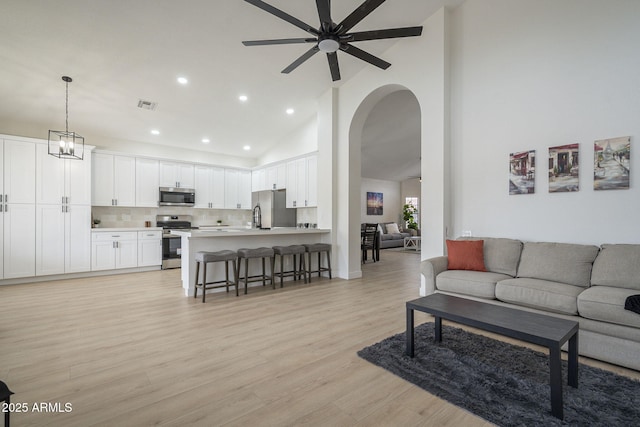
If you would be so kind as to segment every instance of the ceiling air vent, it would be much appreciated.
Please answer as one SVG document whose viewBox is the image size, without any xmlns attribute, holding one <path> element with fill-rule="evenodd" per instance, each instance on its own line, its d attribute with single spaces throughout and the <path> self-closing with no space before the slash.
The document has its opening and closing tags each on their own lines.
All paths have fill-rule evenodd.
<svg viewBox="0 0 640 427">
<path fill-rule="evenodd" d="M 138 102 L 138 108 L 153 111 L 157 108 L 157 103 L 140 99 Z"/>
</svg>

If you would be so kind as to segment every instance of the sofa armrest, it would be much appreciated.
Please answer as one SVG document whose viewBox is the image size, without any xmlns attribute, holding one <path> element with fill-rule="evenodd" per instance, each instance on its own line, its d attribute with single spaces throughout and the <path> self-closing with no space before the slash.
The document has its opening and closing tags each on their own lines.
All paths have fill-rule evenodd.
<svg viewBox="0 0 640 427">
<path fill-rule="evenodd" d="M 426 295 L 431 294 L 435 292 L 436 288 L 435 284 L 436 276 L 442 272 L 447 270 L 448 264 L 448 260 L 447 256 L 440 256 L 425 260 L 421 262 L 421 271 L 425 279 L 425 283 Z"/>
</svg>

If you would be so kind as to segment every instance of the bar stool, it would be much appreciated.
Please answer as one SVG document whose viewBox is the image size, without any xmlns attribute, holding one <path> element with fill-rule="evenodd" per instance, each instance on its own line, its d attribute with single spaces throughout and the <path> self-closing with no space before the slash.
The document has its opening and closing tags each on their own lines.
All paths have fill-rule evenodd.
<svg viewBox="0 0 640 427">
<path fill-rule="evenodd" d="M 279 275 L 281 289 L 283 286 L 283 277 L 292 277 L 297 281 L 300 277 L 304 277 L 304 282 L 307 283 L 307 277 L 305 257 L 306 249 L 303 245 L 291 245 L 289 246 L 273 246 L 274 254 L 272 269 L 274 271 L 274 275 Z M 293 258 L 293 265 L 292 270 L 284 271 L 284 257 L 290 254 Z M 275 267 L 276 255 L 280 255 L 280 269 L 279 273 L 275 273 Z M 300 256 L 299 261 L 298 260 L 298 255 Z"/>
<path fill-rule="evenodd" d="M 234 251 L 226 250 L 214 252 L 199 251 L 195 255 L 196 267 L 195 274 L 194 297 L 195 299 L 197 296 L 198 288 L 201 287 L 203 296 L 202 301 L 204 304 L 207 289 L 226 287 L 226 291 L 229 292 L 229 286 L 235 286 L 236 290 L 236 296 L 238 296 L 238 277 L 236 271 L 236 254 Z M 225 261 L 225 279 L 211 282 L 206 282 L 207 272 L 207 263 L 221 262 Z M 229 261 L 232 261 L 232 265 L 234 274 L 234 281 L 229 281 Z M 199 271 L 201 262 L 203 265 L 203 277 L 201 285 L 199 282 Z M 209 285 L 217 285 L 215 286 L 207 286 Z"/>
<path fill-rule="evenodd" d="M 273 276 L 274 250 L 272 248 L 260 247 L 261 248 L 252 249 L 244 248 L 238 249 L 237 253 L 239 262 L 237 268 L 237 272 L 238 284 L 243 278 L 245 282 L 244 293 L 247 294 L 248 283 L 251 282 L 262 281 L 264 287 L 269 279 L 275 290 L 275 282 Z M 262 274 L 249 276 L 248 269 L 249 259 L 256 259 L 259 258 L 262 260 Z M 269 258 L 269 265 L 271 269 L 271 276 L 266 276 L 266 259 Z M 240 277 L 240 272 L 243 258 L 245 262 L 245 268 L 244 277 Z"/>
<path fill-rule="evenodd" d="M 304 244 L 305 249 L 308 254 L 308 271 L 309 282 L 311 282 L 311 273 L 318 273 L 319 278 L 324 270 L 329 273 L 329 279 L 332 279 L 331 272 L 331 245 L 324 243 L 315 243 L 313 244 Z M 312 253 L 318 252 L 318 265 L 317 270 L 312 270 L 312 264 L 311 259 Z M 321 256 L 323 252 L 326 253 L 327 267 L 321 267 Z"/>
</svg>

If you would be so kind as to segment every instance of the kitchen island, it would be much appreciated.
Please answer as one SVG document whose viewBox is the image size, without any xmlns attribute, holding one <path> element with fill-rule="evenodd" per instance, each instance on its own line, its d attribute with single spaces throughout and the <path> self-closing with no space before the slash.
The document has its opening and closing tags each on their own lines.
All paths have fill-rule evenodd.
<svg viewBox="0 0 640 427">
<path fill-rule="evenodd" d="M 266 230 L 246 228 L 220 228 L 178 231 L 172 231 L 172 233 L 181 236 L 181 273 L 182 285 L 186 296 L 193 296 L 195 280 L 195 252 L 202 251 L 237 250 L 241 248 L 251 248 L 280 246 L 309 243 L 331 243 L 331 229 L 291 228 L 285 227 Z M 207 267 L 207 280 L 212 281 L 224 278 L 224 263 L 212 263 Z M 249 275 L 258 274 L 261 268 L 261 264 L 253 261 L 250 265 Z M 285 263 L 285 269 L 292 267 Z"/>
</svg>

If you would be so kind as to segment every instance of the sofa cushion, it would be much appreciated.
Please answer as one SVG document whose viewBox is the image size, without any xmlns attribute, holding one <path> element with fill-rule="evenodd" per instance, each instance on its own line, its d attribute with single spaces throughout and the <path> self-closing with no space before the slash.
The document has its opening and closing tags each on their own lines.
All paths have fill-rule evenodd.
<svg viewBox="0 0 640 427">
<path fill-rule="evenodd" d="M 538 279 L 564 283 L 576 286 L 589 287 L 592 267 L 599 250 L 598 246 L 561 243 L 537 242 L 525 242 L 518 269 L 517 277 Z"/>
<path fill-rule="evenodd" d="M 624 309 L 626 298 L 630 296 L 638 293 L 637 290 L 615 287 L 603 286 L 594 286 L 583 291 L 578 297 L 578 311 L 581 316 L 586 318 L 640 328 L 640 314 Z"/>
<path fill-rule="evenodd" d="M 517 305 L 540 309 L 570 315 L 578 315 L 577 301 L 577 297 L 584 289 L 583 287 L 545 280 L 526 278 L 513 278 L 498 282 L 496 286 L 496 298 L 501 301 Z"/>
<path fill-rule="evenodd" d="M 470 240 L 466 241 L 462 240 L 454 241 L 450 240 L 446 240 L 448 263 L 448 269 L 453 270 L 468 270 L 485 272 L 483 249 L 483 240 Z"/>
<path fill-rule="evenodd" d="M 496 282 L 509 278 L 510 276 L 498 273 L 461 270 L 448 270 L 439 274 L 436 278 L 436 289 L 439 290 L 482 298 L 491 299 L 495 299 L 495 290 Z"/>
<path fill-rule="evenodd" d="M 591 284 L 640 290 L 640 245 L 628 244 L 604 244 L 594 262 L 591 280 Z"/>
<path fill-rule="evenodd" d="M 396 234 L 400 233 L 398 226 L 396 223 L 390 223 L 386 224 L 386 232 L 390 234 Z"/>
<path fill-rule="evenodd" d="M 523 245 L 521 241 L 512 239 L 500 238 L 488 238 L 475 237 L 471 238 L 460 238 L 464 240 L 484 240 L 483 250 L 484 254 L 484 262 L 486 270 L 492 272 L 506 274 L 512 277 L 516 276 L 519 261 Z"/>
<path fill-rule="evenodd" d="M 403 237 L 408 237 L 411 235 L 408 233 L 388 233 L 380 236 L 380 239 L 384 241 L 385 240 L 402 240 L 405 238 Z"/>
</svg>

